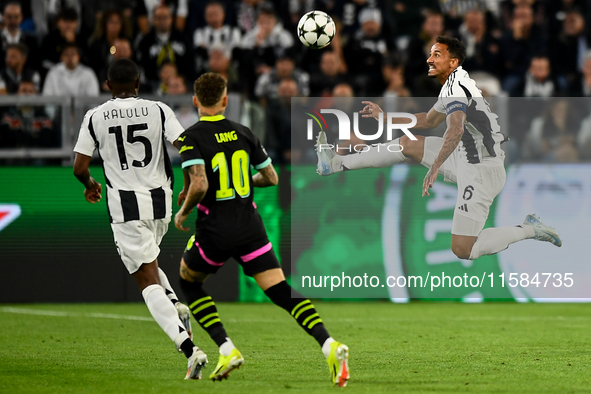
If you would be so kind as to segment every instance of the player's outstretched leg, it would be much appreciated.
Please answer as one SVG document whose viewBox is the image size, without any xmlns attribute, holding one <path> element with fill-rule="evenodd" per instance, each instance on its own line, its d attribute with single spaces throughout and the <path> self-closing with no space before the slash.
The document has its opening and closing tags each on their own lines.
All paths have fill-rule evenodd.
<svg viewBox="0 0 591 394">
<path fill-rule="evenodd" d="M 370 145 L 363 148 L 360 152 L 342 156 L 336 154 L 334 146 L 328 143 L 325 131 L 321 131 L 318 136 L 316 146 L 316 151 L 318 159 L 317 168 L 318 175 L 327 176 L 337 172 L 368 168 L 377 168 L 388 167 L 404 161 L 408 158 L 412 158 L 420 162 L 422 158 L 422 143 L 424 138 L 419 136 L 417 141 L 411 141 L 405 136 L 396 139 L 387 143 Z M 412 154 L 415 149 L 418 154 Z M 405 153 L 402 153 L 403 148 Z"/>
<path fill-rule="evenodd" d="M 327 361 L 332 377 L 333 384 L 342 387 L 346 386 L 350 374 L 348 364 L 349 350 L 347 346 L 341 343 L 337 342 L 330 336 L 314 306 L 309 299 L 305 298 L 290 287 L 284 279 L 282 281 L 264 290 L 265 294 L 277 305 L 289 312 L 299 325 L 318 342 Z M 259 278 L 255 277 L 260 286 Z"/>
<path fill-rule="evenodd" d="M 533 239 L 541 241 L 549 242 L 559 247 L 563 244 L 560 237 L 556 231 L 542 223 L 534 213 L 526 216 L 523 224 L 515 227 L 488 228 L 481 231 L 471 250 L 469 259 L 473 260 L 484 255 L 488 255 L 495 254 L 503 250 L 507 249 L 510 244 L 526 239 Z"/>
<path fill-rule="evenodd" d="M 179 318 L 183 324 L 188 334 L 191 339 L 193 338 L 191 324 L 191 314 L 189 308 L 183 303 L 179 302 L 178 297 L 171 286 L 167 277 L 163 270 L 159 267 L 158 269 L 159 273 L 160 284 L 165 290 L 166 295 L 176 308 Z M 180 348 L 176 349 L 180 352 L 181 350 Z"/>
<path fill-rule="evenodd" d="M 132 275 L 142 291 L 142 295 L 151 314 L 155 320 L 163 330 L 188 359 L 188 369 L 185 379 L 201 379 L 201 369 L 207 364 L 207 357 L 192 341 L 179 318 L 177 310 L 170 300 L 167 296 L 165 290 L 161 285 L 157 283 L 159 275 L 157 261 L 148 264 L 144 264 Z"/>
<path fill-rule="evenodd" d="M 203 283 L 195 281 L 191 282 L 181 277 L 181 288 L 189 305 L 189 307 L 195 319 L 198 323 L 210 336 L 219 347 L 220 358 L 216 367 L 210 377 L 214 381 L 226 379 L 230 373 L 244 364 L 244 359 L 241 354 L 227 335 L 219 316 L 215 303 L 202 287 Z"/>
</svg>

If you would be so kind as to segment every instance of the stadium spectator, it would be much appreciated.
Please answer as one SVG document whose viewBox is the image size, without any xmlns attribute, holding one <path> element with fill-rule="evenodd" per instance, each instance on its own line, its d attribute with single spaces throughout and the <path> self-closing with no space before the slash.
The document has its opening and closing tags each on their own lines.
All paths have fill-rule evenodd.
<svg viewBox="0 0 591 394">
<path fill-rule="evenodd" d="M 5 148 L 8 147 L 50 147 L 57 146 L 59 142 L 59 137 L 54 129 L 52 120 L 47 115 L 42 106 L 35 106 L 24 105 L 20 106 L 13 106 L 4 110 L 0 122 L 0 146 Z M 38 92 L 33 81 L 23 80 L 19 83 L 17 91 L 18 95 L 37 95 Z"/>
<path fill-rule="evenodd" d="M 357 32 L 361 29 L 362 23 L 360 19 L 362 12 L 368 9 L 377 9 L 382 14 L 385 12 L 384 0 L 344 0 L 336 2 L 334 7 L 333 14 L 340 23 L 339 29 L 345 41 L 355 36 Z M 380 22 L 387 38 L 388 42 L 388 47 L 394 47 L 393 36 L 393 30 L 389 19 L 382 18 L 381 14 L 380 18 Z"/>
<path fill-rule="evenodd" d="M 343 50 L 348 69 L 356 89 L 360 95 L 367 96 L 377 96 L 382 93 L 384 83 L 381 72 L 383 60 L 388 52 L 388 46 L 382 34 L 382 13 L 377 8 L 364 8 L 359 15 L 359 20 L 361 28 L 349 41 Z"/>
<path fill-rule="evenodd" d="M 175 106 L 174 109 L 176 115 L 183 128 L 187 129 L 198 121 L 199 117 L 195 107 L 191 105 L 189 100 L 189 104 L 185 105 Z M 173 76 L 168 82 L 167 95 L 185 95 L 189 93 L 184 79 L 179 76 Z M 174 156 L 178 156 L 178 151 L 175 150 L 176 152 Z"/>
<path fill-rule="evenodd" d="M 220 74 L 226 79 L 228 92 L 243 92 L 244 85 L 241 81 L 238 71 L 232 63 L 228 53 L 221 47 L 214 47 L 210 51 L 208 65 L 206 70 L 209 72 L 214 72 Z"/>
<path fill-rule="evenodd" d="M 551 76 L 550 62 L 548 58 L 540 56 L 541 57 L 536 56 L 532 60 L 528 71 L 525 76 L 523 83 L 519 89 L 517 95 L 525 97 L 553 97 L 556 90 L 555 84 Z"/>
<path fill-rule="evenodd" d="M 260 66 L 266 65 L 268 69 L 275 61 L 275 51 L 281 51 L 293 46 L 294 42 L 292 35 L 284 29 L 282 24 L 278 20 L 273 10 L 269 7 L 263 7 L 260 11 L 257 17 L 256 27 L 242 37 L 241 45 L 241 49 L 253 51 L 253 59 Z M 257 75 L 263 72 L 257 71 Z"/>
<path fill-rule="evenodd" d="M 284 50 L 292 47 L 294 43 L 292 35 L 282 27 L 271 7 L 262 7 L 258 13 L 256 27 L 244 35 L 241 42 L 241 48 L 240 69 L 243 79 L 247 85 L 248 92 L 252 94 L 254 90 L 254 85 L 257 78 L 265 72 L 269 72 L 276 62 L 276 57 Z"/>
<path fill-rule="evenodd" d="M 322 56 L 320 66 L 320 72 L 311 75 L 310 82 L 310 95 L 314 97 L 325 96 L 330 96 L 335 86 L 340 83 L 347 83 L 348 79 L 345 74 L 341 73 L 340 59 L 336 53 L 331 51 L 325 51 Z"/>
<path fill-rule="evenodd" d="M 457 30 L 462 23 L 466 14 L 470 11 L 477 10 L 484 13 L 490 11 L 498 14 L 498 1 L 480 0 L 439 0 L 442 13 L 445 15 L 445 24 L 447 28 L 453 31 Z"/>
<path fill-rule="evenodd" d="M 112 62 L 112 57 L 115 50 L 114 44 L 116 40 L 121 38 L 126 39 L 131 39 L 131 26 L 127 18 L 121 12 L 112 10 L 102 13 L 93 35 L 90 40 L 89 51 L 89 64 L 93 69 L 97 75 Z"/>
<path fill-rule="evenodd" d="M 386 10 L 393 23 L 397 40 L 396 44 L 399 49 L 405 50 L 411 37 L 419 35 L 424 18 L 424 14 L 429 10 L 436 12 L 440 12 L 439 0 L 415 0 L 411 1 L 397 0 L 386 0 Z"/>
<path fill-rule="evenodd" d="M 174 28 L 180 32 L 184 31 L 186 20 L 188 13 L 188 0 L 164 0 L 160 1 L 142 0 L 137 0 L 133 13 L 136 17 L 136 21 L 139 32 L 144 36 L 150 34 L 150 25 L 149 21 L 151 20 L 154 27 L 156 22 L 154 20 L 157 9 L 164 6 L 170 10 L 171 25 L 174 23 Z"/>
<path fill-rule="evenodd" d="M 188 13 L 185 30 L 187 34 L 191 35 L 198 29 L 207 26 L 207 23 L 205 18 L 206 12 L 206 7 L 209 5 L 210 1 L 203 1 L 189 0 L 188 7 Z M 236 27 L 236 22 L 235 11 L 239 4 L 234 0 L 210 0 L 221 4 L 224 10 L 225 16 L 224 24 Z"/>
<path fill-rule="evenodd" d="M 159 80 L 158 84 L 153 87 L 153 92 L 158 95 L 164 95 L 168 93 L 168 86 L 171 79 L 179 76 L 177 68 L 174 64 L 170 63 L 164 63 L 160 68 L 158 75 L 159 76 Z"/>
<path fill-rule="evenodd" d="M 575 140 L 579 126 L 577 123 L 577 117 L 573 116 L 573 112 L 567 100 L 563 99 L 555 99 L 550 102 L 546 111 L 540 116 L 533 120 L 525 143 L 523 147 L 525 158 L 529 160 L 549 162 L 574 162 L 578 161 L 578 152 L 575 144 Z"/>
<path fill-rule="evenodd" d="M 19 43 L 17 44 L 9 44 L 6 48 L 5 67 L 1 69 L 0 76 L 4 83 L 8 94 L 16 94 L 19 89 L 20 82 L 24 80 L 29 81 L 35 84 L 35 89 L 38 91 L 40 87 L 41 79 L 39 73 L 35 70 L 26 66 L 27 62 L 27 57 L 29 52 L 27 48 L 24 44 Z"/>
<path fill-rule="evenodd" d="M 383 78 L 386 83 L 386 88 L 382 95 L 385 97 L 410 97 L 410 90 L 405 86 L 404 71 L 404 66 L 397 58 L 390 57 L 385 62 L 382 68 L 382 74 Z"/>
<path fill-rule="evenodd" d="M 110 49 L 110 53 L 107 57 L 106 62 L 101 70 L 98 72 L 97 77 L 101 84 L 101 90 L 104 92 L 111 92 L 106 83 L 108 68 L 115 60 L 124 58 L 127 59 L 133 59 L 133 52 L 129 40 L 124 38 L 117 38 L 113 43 L 113 45 Z M 143 85 L 145 82 L 145 76 L 142 74 L 140 78 Z"/>
<path fill-rule="evenodd" d="M 129 25 L 132 25 L 131 19 L 135 3 L 135 0 L 85 0 L 80 2 L 80 16 L 81 32 L 83 36 L 87 36 L 91 39 L 93 34 L 100 24 L 106 13 L 112 10 L 116 10 L 127 19 Z M 131 35 L 126 37 L 131 40 Z"/>
<path fill-rule="evenodd" d="M 506 32 L 501 39 L 500 46 L 500 59 L 503 70 L 503 79 L 502 81 L 503 89 L 511 95 L 518 94 L 517 90 L 520 84 L 521 84 L 533 57 L 545 55 L 546 51 L 546 39 L 542 30 L 534 24 L 533 12 L 531 6 L 516 6 L 513 14 L 512 29 Z"/>
<path fill-rule="evenodd" d="M 288 79 L 296 81 L 298 88 L 298 93 L 302 96 L 308 96 L 310 92 L 309 83 L 309 75 L 295 67 L 295 62 L 291 53 L 286 51 L 278 57 L 274 68 L 269 72 L 262 74 L 258 79 L 255 88 L 255 96 L 263 101 L 278 98 L 278 87 L 282 80 Z"/>
<path fill-rule="evenodd" d="M 231 53 L 235 47 L 240 45 L 241 36 L 239 29 L 224 23 L 225 19 L 225 11 L 223 5 L 217 2 L 212 2 L 207 5 L 205 9 L 205 17 L 207 25 L 196 30 L 193 35 L 193 43 L 196 59 L 196 69 L 198 73 L 206 67 L 210 49 L 214 46 L 221 46 L 226 52 Z"/>
<path fill-rule="evenodd" d="M 589 44 L 585 34 L 585 23 L 583 15 L 578 10 L 570 10 L 566 12 L 564 19 L 563 30 L 556 36 L 550 38 L 548 52 L 551 56 L 552 67 L 555 74 L 559 90 L 564 91 L 576 80 L 583 67 L 586 53 L 589 48 Z"/>
<path fill-rule="evenodd" d="M 91 68 L 80 64 L 80 56 L 78 47 L 74 43 L 65 44 L 62 50 L 61 62 L 50 69 L 48 73 L 44 84 L 43 91 L 43 96 L 99 96 L 99 86 L 97 78 Z"/>
<path fill-rule="evenodd" d="M 265 119 L 266 127 L 264 143 L 273 162 L 277 164 L 283 164 L 290 163 L 292 159 L 291 144 L 291 98 L 299 95 L 298 84 L 294 79 L 286 78 L 280 81 L 277 87 L 277 93 L 274 97 L 270 97 L 265 108 Z"/>
<path fill-rule="evenodd" d="M 244 33 L 248 33 L 252 31 L 256 27 L 257 23 L 257 16 L 263 8 L 268 8 L 269 4 L 264 0 L 241 0 L 236 6 L 236 23 L 239 29 Z"/>
<path fill-rule="evenodd" d="M 429 52 L 437 37 L 443 33 L 444 29 L 444 18 L 442 14 L 430 11 L 426 13 L 422 26 L 421 31 L 418 36 L 412 38 L 408 46 L 407 52 L 406 73 L 405 77 L 414 95 L 427 97 L 437 95 L 441 87 L 439 83 L 427 76 L 428 69 L 426 61 L 429 56 Z"/>
<path fill-rule="evenodd" d="M 10 44 L 24 44 L 29 50 L 26 67 L 38 70 L 40 66 L 38 45 L 36 38 L 24 32 L 20 27 L 23 20 L 22 8 L 19 2 L 10 2 L 5 5 L 2 20 L 4 27 L 0 34 L 2 42 L 2 53 L 0 53 L 0 62 L 4 61 L 6 54 L 7 46 Z M 2 62 L 0 66 L 4 66 Z"/>
<path fill-rule="evenodd" d="M 557 37 L 563 29 L 565 16 L 568 11 L 577 10 L 583 15 L 587 17 L 589 12 L 588 3 L 586 0 L 546 0 L 544 3 L 544 13 L 545 19 L 544 23 L 548 37 Z"/>
<path fill-rule="evenodd" d="M 512 21 L 514 16 L 514 12 L 516 8 L 521 6 L 530 7 L 532 10 L 533 22 L 539 26 L 543 26 L 544 23 L 545 9 L 548 3 L 555 1 L 555 0 L 544 1 L 532 0 L 502 0 L 499 5 L 500 9 L 500 21 L 501 27 L 505 30 L 512 30 Z M 571 2 L 571 0 L 557 0 L 559 1 Z"/>
<path fill-rule="evenodd" d="M 458 31 L 458 37 L 463 42 L 466 47 L 466 58 L 462 66 L 467 72 L 478 71 L 485 71 L 499 76 L 499 40 L 494 37 L 487 25 L 484 12 L 475 9 L 467 11 L 464 15 L 464 22 L 460 27 Z"/>
<path fill-rule="evenodd" d="M 49 34 L 45 36 L 42 42 L 40 51 L 42 60 L 41 62 L 42 68 L 42 73 L 47 73 L 51 67 L 55 65 L 60 61 L 62 50 L 66 45 L 73 44 L 77 46 L 80 57 L 83 63 L 86 63 L 86 42 L 77 32 L 79 24 L 77 12 L 71 8 L 66 8 L 61 11 L 56 20 L 56 29 L 53 29 Z"/>
<path fill-rule="evenodd" d="M 572 83 L 568 90 L 569 95 L 576 97 L 591 97 L 591 52 L 588 52 L 585 56 L 581 75 Z"/>
<path fill-rule="evenodd" d="M 173 21 L 170 7 L 161 5 L 155 8 L 153 15 L 153 27 L 146 36 L 143 37 L 138 46 L 137 57 L 145 73 L 147 81 L 152 84 L 158 82 L 158 71 L 164 63 L 169 62 L 177 66 L 179 74 L 188 79 L 192 78 L 194 74 L 193 70 L 194 66 L 191 48 L 187 45 L 183 36 L 180 32 L 173 27 Z"/>
</svg>

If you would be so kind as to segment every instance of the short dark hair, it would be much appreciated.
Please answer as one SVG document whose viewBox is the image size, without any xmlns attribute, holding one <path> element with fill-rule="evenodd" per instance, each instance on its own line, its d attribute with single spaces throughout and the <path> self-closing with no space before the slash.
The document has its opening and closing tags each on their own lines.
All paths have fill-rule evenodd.
<svg viewBox="0 0 591 394">
<path fill-rule="evenodd" d="M 6 52 L 10 49 L 14 49 L 18 50 L 21 54 L 21 55 L 26 57 L 29 53 L 29 49 L 28 48 L 25 44 L 21 43 L 11 43 L 13 44 L 8 44 L 6 47 Z"/>
<path fill-rule="evenodd" d="M 121 85 L 130 85 L 135 83 L 139 79 L 140 75 L 140 71 L 136 63 L 129 59 L 122 58 L 116 60 L 109 66 L 107 74 L 108 81 L 114 84 Z"/>
<path fill-rule="evenodd" d="M 60 54 L 62 54 L 68 49 L 75 49 L 80 55 L 80 50 L 78 46 L 75 42 L 67 42 L 62 46 Z"/>
<path fill-rule="evenodd" d="M 200 103 L 205 107 L 212 107 L 219 102 L 227 86 L 227 82 L 220 74 L 209 72 L 200 76 L 194 83 L 194 93 Z"/>
<path fill-rule="evenodd" d="M 460 67 L 462 65 L 466 57 L 466 49 L 464 45 L 461 41 L 456 38 L 447 36 L 439 36 L 435 39 L 437 43 L 444 44 L 446 45 L 451 58 L 457 58 Z"/>
</svg>

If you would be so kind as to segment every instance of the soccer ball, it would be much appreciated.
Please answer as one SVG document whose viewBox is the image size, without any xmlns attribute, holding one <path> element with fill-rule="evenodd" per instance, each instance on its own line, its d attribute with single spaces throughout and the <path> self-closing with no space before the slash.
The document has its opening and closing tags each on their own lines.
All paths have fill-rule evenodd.
<svg viewBox="0 0 591 394">
<path fill-rule="evenodd" d="M 302 16 L 298 24 L 297 33 L 300 40 L 304 45 L 312 49 L 320 49 L 329 45 L 334 37 L 336 32 L 335 24 L 332 18 L 324 12 L 315 10 L 307 13 Z"/>
</svg>

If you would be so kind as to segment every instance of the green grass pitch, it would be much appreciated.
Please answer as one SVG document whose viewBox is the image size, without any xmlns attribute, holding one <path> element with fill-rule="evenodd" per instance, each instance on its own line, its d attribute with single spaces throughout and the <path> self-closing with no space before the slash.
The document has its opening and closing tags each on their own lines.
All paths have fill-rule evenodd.
<svg viewBox="0 0 591 394">
<path fill-rule="evenodd" d="M 231 374 L 228 380 L 214 383 L 206 379 L 199 381 L 184 381 L 186 362 L 155 322 L 149 320 L 149 314 L 144 304 L 76 304 L 0 305 L 0 392 L 5 393 L 310 393 L 333 393 L 341 389 L 351 393 L 462 393 L 548 393 L 591 392 L 591 304 L 525 304 L 503 303 L 471 304 L 417 302 L 401 305 L 384 302 L 351 303 L 347 302 L 316 302 L 316 306 L 331 334 L 350 347 L 351 381 L 346 389 L 331 387 L 328 368 L 316 343 L 283 311 L 271 304 L 219 304 L 218 308 L 229 334 L 245 357 L 245 366 Z M 217 348 L 194 321 L 195 341 L 208 354 L 210 362 L 203 375 L 209 375 L 217 362 Z M 130 315 L 142 320 L 129 320 Z"/>
</svg>

